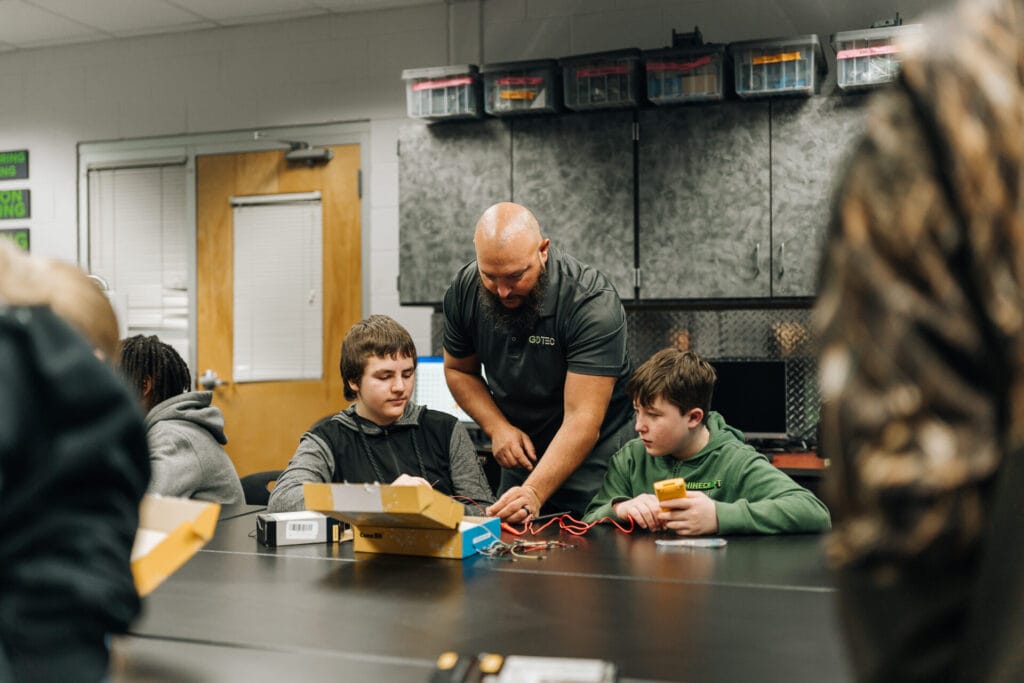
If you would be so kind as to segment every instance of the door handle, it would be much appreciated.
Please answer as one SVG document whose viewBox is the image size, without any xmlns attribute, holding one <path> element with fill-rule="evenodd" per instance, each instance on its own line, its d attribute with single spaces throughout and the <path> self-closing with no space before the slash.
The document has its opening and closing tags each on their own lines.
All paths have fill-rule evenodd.
<svg viewBox="0 0 1024 683">
<path fill-rule="evenodd" d="M 200 385 L 205 390 L 212 390 L 220 386 L 228 384 L 229 383 L 219 378 L 216 372 L 211 369 L 207 369 L 198 379 Z"/>
</svg>

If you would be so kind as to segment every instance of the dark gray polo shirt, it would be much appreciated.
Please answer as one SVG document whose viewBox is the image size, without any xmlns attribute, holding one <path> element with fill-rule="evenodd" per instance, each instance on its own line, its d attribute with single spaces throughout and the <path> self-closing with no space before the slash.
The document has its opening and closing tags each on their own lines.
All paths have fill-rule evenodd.
<svg viewBox="0 0 1024 683">
<path fill-rule="evenodd" d="M 547 263 L 550 281 L 535 330 L 524 333 L 512 333 L 496 329 L 494 322 L 481 307 L 477 264 L 475 260 L 458 271 L 444 297 L 444 348 L 452 356 L 460 358 L 476 354 L 483 365 L 490 390 L 497 405 L 509 422 L 529 435 L 539 455 L 544 453 L 563 421 L 565 376 L 568 370 L 579 374 L 616 377 L 617 381 L 601 429 L 601 440 L 593 451 L 604 457 L 600 443 L 633 421 L 632 405 L 625 391 L 625 384 L 632 370 L 627 348 L 627 332 L 624 308 L 612 284 L 602 273 L 564 253 L 551 249 Z"/>
</svg>

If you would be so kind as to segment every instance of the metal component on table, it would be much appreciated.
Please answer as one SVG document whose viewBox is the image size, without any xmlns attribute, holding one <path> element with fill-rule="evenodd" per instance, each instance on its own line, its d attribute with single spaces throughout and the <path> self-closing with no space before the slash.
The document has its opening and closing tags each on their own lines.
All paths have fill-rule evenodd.
<svg viewBox="0 0 1024 683">
<path fill-rule="evenodd" d="M 660 547 L 681 547 L 704 548 L 721 548 L 727 546 L 727 541 L 722 538 L 693 538 L 689 539 L 656 539 L 655 544 Z"/>
</svg>

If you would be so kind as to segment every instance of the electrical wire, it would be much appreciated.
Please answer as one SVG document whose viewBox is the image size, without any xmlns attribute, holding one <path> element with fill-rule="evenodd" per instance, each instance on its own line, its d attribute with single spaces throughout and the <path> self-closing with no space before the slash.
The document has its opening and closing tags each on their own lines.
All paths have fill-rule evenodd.
<svg viewBox="0 0 1024 683">
<path fill-rule="evenodd" d="M 481 503 L 471 498 L 466 496 L 457 495 L 453 495 L 450 497 L 454 500 L 462 502 L 466 504 L 472 505 L 478 508 L 481 512 L 482 516 L 486 516 L 486 507 Z"/>
<path fill-rule="evenodd" d="M 534 518 L 528 519 L 523 523 L 523 529 L 517 529 L 508 523 L 502 523 L 501 527 L 503 531 L 518 537 L 526 535 L 535 536 L 557 522 L 560 529 L 574 536 L 582 536 L 595 526 L 606 521 L 610 522 L 619 531 L 626 534 L 632 533 L 636 527 L 632 517 L 628 517 L 628 525 L 624 526 L 614 519 L 606 516 L 589 524 L 576 519 L 568 514 L 563 514 L 552 517 L 539 526 Z"/>
</svg>

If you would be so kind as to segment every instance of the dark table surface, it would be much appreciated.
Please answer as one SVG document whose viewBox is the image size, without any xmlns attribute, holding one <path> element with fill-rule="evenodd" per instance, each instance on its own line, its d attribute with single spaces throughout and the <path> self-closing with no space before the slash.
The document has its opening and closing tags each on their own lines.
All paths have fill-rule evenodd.
<svg viewBox="0 0 1024 683">
<path fill-rule="evenodd" d="M 391 555 L 354 554 L 350 544 L 263 548 L 254 539 L 255 514 L 222 519 L 213 540 L 144 601 L 144 613 L 114 651 L 124 656 L 113 680 L 218 680 L 218 671 L 231 680 L 265 680 L 230 674 L 232 660 L 239 660 L 239 670 L 262 660 L 261 674 L 301 667 L 297 680 L 319 680 L 319 670 L 344 672 L 337 680 L 426 681 L 439 654 L 445 650 L 607 659 L 616 663 L 624 679 L 674 681 L 852 681 L 836 618 L 832 580 L 822 563 L 819 536 L 735 537 L 722 549 L 659 549 L 650 534 L 623 535 L 609 527 L 595 528 L 584 538 L 544 533 L 574 546 L 545 551 L 545 559 L 508 561 L 476 556 L 463 561 Z M 138 676 L 131 666 L 179 661 L 182 667 L 206 655 L 206 672 L 166 678 Z"/>
</svg>

